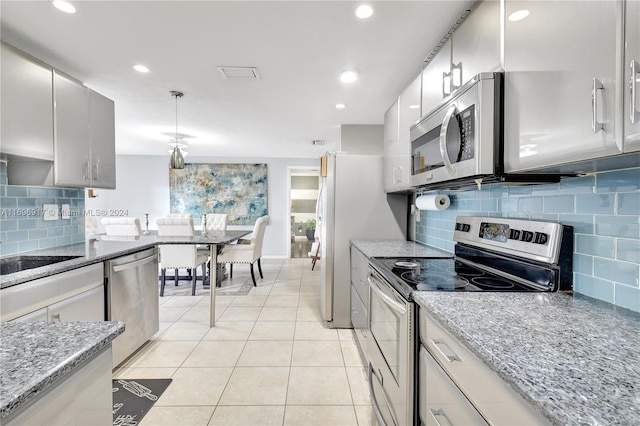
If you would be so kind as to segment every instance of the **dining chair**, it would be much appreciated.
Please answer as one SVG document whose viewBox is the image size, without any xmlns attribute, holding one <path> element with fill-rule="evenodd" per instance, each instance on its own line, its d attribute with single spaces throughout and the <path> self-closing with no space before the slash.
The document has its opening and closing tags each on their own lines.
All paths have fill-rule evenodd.
<svg viewBox="0 0 640 426">
<path fill-rule="evenodd" d="M 320 241 L 315 241 L 312 245 L 310 251 L 309 250 L 308 255 L 312 260 L 312 271 L 313 271 L 317 260 L 320 258 Z"/>
<path fill-rule="evenodd" d="M 164 296 L 164 290 L 166 282 L 166 269 L 174 269 L 174 273 L 175 285 L 178 286 L 179 276 L 179 269 L 188 269 L 192 277 L 192 290 L 191 294 L 195 295 L 197 275 L 197 267 L 203 264 L 203 283 L 206 275 L 206 269 L 204 266 L 208 259 L 207 254 L 199 253 L 195 244 L 160 244 L 159 249 L 161 269 L 161 283 L 160 296 Z M 194 236 L 194 227 L 192 217 L 184 217 L 173 216 L 171 217 L 158 218 L 156 222 L 158 229 L 158 236 Z"/>
<path fill-rule="evenodd" d="M 253 285 L 257 287 L 253 266 L 257 261 L 260 278 L 264 278 L 262 273 L 260 260 L 262 253 L 262 249 L 265 229 L 269 221 L 269 216 L 265 215 L 257 219 L 250 239 L 239 240 L 237 244 L 225 245 L 222 250 L 221 254 L 217 256 L 217 264 L 230 264 L 229 277 L 232 278 L 233 272 L 233 263 L 246 263 L 250 264 L 250 269 Z"/>
<path fill-rule="evenodd" d="M 206 224 L 206 231 L 207 233 L 215 231 L 223 231 L 227 229 L 227 222 L 228 214 L 220 213 L 207 213 L 203 216 L 201 224 Z M 205 245 L 198 245 L 198 250 L 199 254 L 210 256 L 209 247 Z M 223 274 L 223 265 L 218 264 L 217 275 L 216 274 L 218 284 L 221 282 Z M 209 270 L 208 277 L 210 277 L 210 260 L 207 263 L 207 269 Z"/>
<path fill-rule="evenodd" d="M 139 218 L 117 217 L 106 217 L 101 220 L 103 226 L 104 226 L 106 234 L 112 236 L 141 236 L 141 227 Z"/>
</svg>

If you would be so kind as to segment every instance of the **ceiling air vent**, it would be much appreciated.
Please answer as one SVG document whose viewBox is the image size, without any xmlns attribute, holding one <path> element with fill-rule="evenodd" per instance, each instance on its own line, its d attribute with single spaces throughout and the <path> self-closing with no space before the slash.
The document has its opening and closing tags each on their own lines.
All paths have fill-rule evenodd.
<svg viewBox="0 0 640 426">
<path fill-rule="evenodd" d="M 259 79 L 260 77 L 259 73 L 256 67 L 245 67 L 223 66 L 217 66 L 218 70 L 223 77 L 227 79 Z"/>
</svg>

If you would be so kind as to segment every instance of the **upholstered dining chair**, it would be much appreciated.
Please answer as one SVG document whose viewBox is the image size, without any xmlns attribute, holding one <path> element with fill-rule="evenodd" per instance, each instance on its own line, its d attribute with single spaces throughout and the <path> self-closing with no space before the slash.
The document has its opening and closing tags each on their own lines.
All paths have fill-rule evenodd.
<svg viewBox="0 0 640 426">
<path fill-rule="evenodd" d="M 141 236 L 141 227 L 139 218 L 115 217 L 107 217 L 102 219 L 101 222 L 105 229 L 105 233 L 110 236 Z"/>
<path fill-rule="evenodd" d="M 195 244 L 163 244 L 159 246 L 159 250 L 161 269 L 161 283 L 160 296 L 164 296 L 164 290 L 166 282 L 166 269 L 174 269 L 174 273 L 175 285 L 178 285 L 179 269 L 188 269 L 192 277 L 192 295 L 195 295 L 197 275 L 197 267 L 206 263 L 209 257 L 205 254 L 199 253 Z M 156 222 L 158 229 L 158 236 L 194 236 L 194 227 L 192 217 L 182 217 L 174 216 L 172 217 L 157 218 Z M 203 281 L 206 274 L 206 269 L 203 265 Z"/>
<path fill-rule="evenodd" d="M 221 254 L 217 256 L 217 264 L 230 264 L 229 277 L 232 278 L 233 272 L 233 263 L 246 263 L 250 264 L 250 269 L 253 285 L 257 287 L 253 266 L 257 261 L 260 278 L 263 278 L 260 260 L 262 253 L 262 249 L 265 229 L 269 221 L 269 216 L 261 216 L 256 222 L 250 240 L 240 240 L 237 244 L 225 245 Z"/>
<path fill-rule="evenodd" d="M 202 229 L 204 229 L 204 225 L 206 222 L 206 232 L 209 233 L 215 231 L 223 231 L 227 229 L 227 222 L 228 214 L 220 213 L 208 213 L 203 216 L 202 221 L 203 225 Z M 208 246 L 204 245 L 198 245 L 198 254 L 209 256 L 210 252 Z M 222 271 L 223 273 L 222 265 L 218 264 L 218 273 L 216 276 L 219 283 L 222 279 Z M 207 268 L 210 272 L 210 260 L 207 264 Z M 209 278 L 211 275 L 209 272 Z"/>
<path fill-rule="evenodd" d="M 310 250 L 307 255 L 312 259 L 312 268 L 311 270 L 313 271 L 317 260 L 320 258 L 320 241 L 316 240 L 317 241 L 313 242 Z"/>
</svg>

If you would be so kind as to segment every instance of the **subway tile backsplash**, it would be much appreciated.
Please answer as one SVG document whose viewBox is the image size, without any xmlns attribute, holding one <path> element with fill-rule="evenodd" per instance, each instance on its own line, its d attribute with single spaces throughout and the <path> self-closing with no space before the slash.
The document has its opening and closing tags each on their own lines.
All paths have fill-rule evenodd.
<svg viewBox="0 0 640 426">
<path fill-rule="evenodd" d="M 67 245 L 84 241 L 84 190 L 75 188 L 58 188 L 27 186 L 11 186 L 7 185 L 6 163 L 0 162 L 0 242 L 0 255 L 8 255 L 17 254 L 29 251 Z M 61 214 L 57 220 L 44 221 L 44 204 L 55 204 L 60 208 L 64 205 L 70 205 L 70 219 L 62 219 Z"/>
<path fill-rule="evenodd" d="M 626 308 L 640 312 L 640 167 L 624 170 L 605 172 L 589 176 L 563 179 L 560 183 L 528 186 L 493 186 L 476 190 L 440 192 L 451 196 L 451 206 L 445 211 L 421 211 L 420 221 L 416 225 L 416 240 L 453 252 L 453 229 L 456 217 L 460 215 L 515 218 L 556 222 L 573 226 L 575 235 L 574 248 L 574 291 Z"/>
</svg>

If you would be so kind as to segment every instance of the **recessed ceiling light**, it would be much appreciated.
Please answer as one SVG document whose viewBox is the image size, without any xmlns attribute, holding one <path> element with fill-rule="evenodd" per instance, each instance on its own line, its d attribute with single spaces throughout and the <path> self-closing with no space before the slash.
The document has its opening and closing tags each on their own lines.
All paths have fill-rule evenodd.
<svg viewBox="0 0 640 426">
<path fill-rule="evenodd" d="M 356 73 L 352 71 L 344 71 L 340 76 L 340 81 L 343 83 L 351 83 L 356 81 L 358 77 Z"/>
<path fill-rule="evenodd" d="M 411 105 L 407 108 L 412 109 L 417 109 L 421 106 L 420 105 L 414 104 L 415 105 Z"/>
<path fill-rule="evenodd" d="M 53 6 L 57 8 L 59 10 L 66 13 L 72 14 L 76 12 L 76 10 L 74 6 L 70 3 L 66 1 L 60 0 L 56 0 L 54 1 L 53 2 Z"/>
<path fill-rule="evenodd" d="M 141 73 L 147 73 L 150 71 L 149 68 L 144 65 L 140 64 L 138 64 L 133 66 L 134 70 L 135 70 Z"/>
<path fill-rule="evenodd" d="M 524 19 L 530 14 L 529 10 L 523 9 L 515 11 L 508 16 L 508 20 L 514 22 L 520 21 Z"/>
<path fill-rule="evenodd" d="M 363 19 L 364 19 L 368 18 L 372 16 L 374 11 L 372 7 L 371 6 L 364 4 L 366 5 L 362 5 L 357 8 L 355 13 L 358 18 Z"/>
<path fill-rule="evenodd" d="M 336 104 L 335 107 L 337 109 L 343 109 L 347 106 L 345 104 L 339 103 L 340 104 Z"/>
</svg>

